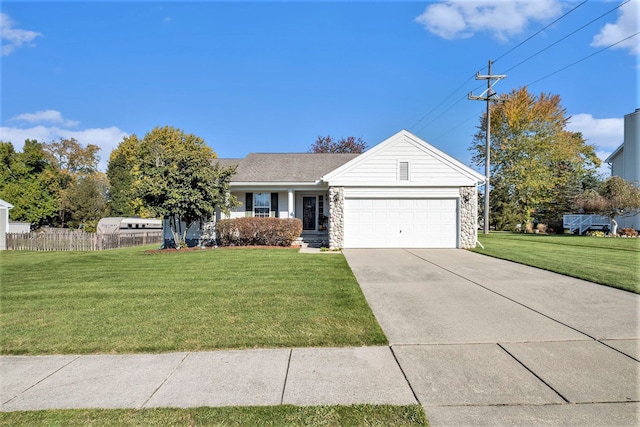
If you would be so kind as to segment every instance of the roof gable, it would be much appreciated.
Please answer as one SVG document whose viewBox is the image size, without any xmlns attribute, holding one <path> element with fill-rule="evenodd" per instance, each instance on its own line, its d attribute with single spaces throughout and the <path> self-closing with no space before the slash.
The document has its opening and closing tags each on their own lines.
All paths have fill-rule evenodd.
<svg viewBox="0 0 640 427">
<path fill-rule="evenodd" d="M 322 179 L 332 185 L 340 185 L 425 186 L 471 186 L 483 181 L 485 177 L 457 160 L 434 147 L 406 130 L 402 130 L 358 157 L 325 175 Z M 410 181 L 398 181 L 398 162 L 409 162 Z"/>
<path fill-rule="evenodd" d="M 622 155 L 622 154 L 624 150 L 624 143 L 617 148 L 606 158 L 604 162 L 609 164 L 613 163 L 617 156 Z"/>
<path fill-rule="evenodd" d="M 359 154 L 333 153 L 251 153 L 243 159 L 217 159 L 222 166 L 237 165 L 237 172 L 232 178 L 232 183 L 253 182 L 268 182 L 272 183 L 293 182 L 301 183 L 305 182 L 314 183 L 322 178 L 322 176 L 359 156 Z"/>
</svg>

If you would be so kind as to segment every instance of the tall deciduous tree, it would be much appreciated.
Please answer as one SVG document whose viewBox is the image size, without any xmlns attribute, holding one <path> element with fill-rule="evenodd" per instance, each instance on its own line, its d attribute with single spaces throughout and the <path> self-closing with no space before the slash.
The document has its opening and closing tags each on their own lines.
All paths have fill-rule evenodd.
<svg viewBox="0 0 640 427">
<path fill-rule="evenodd" d="M 179 217 L 186 223 L 185 232 L 196 220 L 208 220 L 214 216 L 216 208 L 227 212 L 234 202 L 229 193 L 229 182 L 236 168 L 224 168 L 213 164 L 216 155 L 203 139 L 192 134 L 186 134 L 182 130 L 168 127 L 156 127 L 141 140 L 134 136 L 125 139 L 112 155 L 110 163 L 111 178 L 116 176 L 119 161 L 126 165 L 125 169 L 131 172 L 130 177 L 123 177 L 121 185 L 131 185 L 131 198 L 140 200 L 143 206 L 154 215 L 165 217 Z M 179 236 L 177 229 L 172 229 L 176 245 L 185 240 L 185 234 Z"/>
<path fill-rule="evenodd" d="M 100 172 L 95 173 L 78 175 L 74 179 L 73 185 L 70 186 L 65 193 L 65 202 L 71 208 L 69 211 L 69 218 L 67 224 L 69 228 L 81 228 L 85 231 L 90 232 L 96 232 L 97 224 L 101 218 L 109 216 L 109 209 L 107 204 L 108 182 L 106 175 Z"/>
<path fill-rule="evenodd" d="M 525 87 L 512 91 L 506 101 L 491 106 L 491 139 L 490 144 L 492 189 L 490 199 L 492 225 L 499 229 L 505 229 L 530 220 L 535 212 L 544 213 L 555 220 L 570 209 L 565 202 L 574 200 L 575 196 L 593 179 L 600 164 L 593 145 L 587 144 L 580 133 L 566 131 L 566 125 L 569 119 L 558 95 L 544 94 L 533 96 Z M 482 114 L 480 127 L 470 148 L 473 154 L 472 161 L 477 165 L 485 165 L 486 114 Z"/>
<path fill-rule="evenodd" d="M 26 140 L 22 152 L 16 152 L 12 144 L 8 142 L 0 142 L 0 198 L 9 201 L 15 207 L 9 212 L 12 220 L 29 222 L 35 229 L 45 225 L 55 225 L 59 204 L 56 192 L 57 188 L 56 174 L 53 167 L 48 161 L 42 144 L 34 140 Z"/>
<path fill-rule="evenodd" d="M 607 216 L 611 219 L 612 225 L 612 233 L 617 234 L 618 224 L 614 217 L 622 217 L 636 215 L 640 210 L 640 188 L 634 184 L 617 176 L 613 176 L 604 181 L 597 190 L 587 190 L 577 197 L 577 206 L 582 209 L 585 213 L 593 213 Z"/>
<path fill-rule="evenodd" d="M 325 136 L 319 136 L 315 142 L 311 147 L 309 151 L 313 153 L 363 153 L 366 149 L 366 142 L 360 138 L 356 138 L 352 136 L 335 141 L 330 135 Z"/>
<path fill-rule="evenodd" d="M 86 186 L 92 179 L 105 180 L 96 176 L 101 175 L 97 168 L 99 160 L 98 153 L 100 149 L 97 145 L 89 144 L 84 146 L 76 140 L 72 139 L 61 139 L 44 145 L 44 150 L 47 155 L 49 162 L 55 170 L 57 175 L 58 188 L 57 192 L 59 203 L 59 225 L 63 227 L 68 226 L 76 227 L 89 220 L 83 212 L 91 210 L 88 206 L 93 206 L 106 204 L 106 192 L 89 192 L 77 187 Z M 90 199 L 84 199 L 78 195 L 92 196 Z M 100 218 L 90 218 L 97 223 Z M 79 223 L 78 218 L 82 218 Z"/>
<path fill-rule="evenodd" d="M 148 217 L 153 215 L 143 206 L 142 200 L 134 195 L 134 175 L 138 173 L 139 169 L 138 152 L 141 142 L 135 134 L 124 138 L 117 148 L 111 152 L 107 170 L 107 176 L 110 184 L 109 191 L 109 202 L 112 216 L 133 216 Z"/>
</svg>

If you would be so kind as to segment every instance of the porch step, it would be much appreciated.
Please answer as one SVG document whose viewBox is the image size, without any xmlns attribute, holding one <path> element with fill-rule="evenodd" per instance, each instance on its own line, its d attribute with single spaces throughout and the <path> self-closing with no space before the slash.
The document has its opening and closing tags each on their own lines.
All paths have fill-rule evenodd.
<svg viewBox="0 0 640 427">
<path fill-rule="evenodd" d="M 304 247 L 315 248 L 319 248 L 325 246 L 329 247 L 328 246 L 328 238 L 325 238 L 313 236 L 314 237 L 303 237 L 299 240 L 301 240 L 301 246 Z"/>
</svg>

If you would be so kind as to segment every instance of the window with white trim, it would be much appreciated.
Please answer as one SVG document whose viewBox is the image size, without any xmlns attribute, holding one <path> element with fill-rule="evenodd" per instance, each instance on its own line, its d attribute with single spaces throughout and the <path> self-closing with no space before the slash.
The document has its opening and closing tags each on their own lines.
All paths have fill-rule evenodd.
<svg viewBox="0 0 640 427">
<path fill-rule="evenodd" d="M 270 211 L 271 193 L 254 193 L 254 198 L 253 209 L 254 217 L 270 217 Z"/>
<path fill-rule="evenodd" d="M 409 179 L 409 162 L 405 161 L 400 161 L 398 164 L 398 179 L 402 181 L 408 181 Z"/>
</svg>

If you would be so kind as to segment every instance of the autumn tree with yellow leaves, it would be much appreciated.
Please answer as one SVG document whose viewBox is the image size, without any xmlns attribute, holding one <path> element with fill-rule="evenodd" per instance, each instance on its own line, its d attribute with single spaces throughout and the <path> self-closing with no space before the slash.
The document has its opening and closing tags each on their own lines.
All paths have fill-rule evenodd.
<svg viewBox="0 0 640 427">
<path fill-rule="evenodd" d="M 576 196 L 585 190 L 597 186 L 600 180 L 597 173 L 600 162 L 595 153 L 595 147 L 587 143 L 579 132 L 571 132 L 566 129 L 569 119 L 558 95 L 541 93 L 538 97 L 530 93 L 525 86 L 511 92 L 505 100 L 491 105 L 490 166 L 491 190 L 490 194 L 491 226 L 496 229 L 512 229 L 535 218 L 554 223 L 561 221 L 562 215 L 574 211 Z M 472 162 L 479 166 L 485 163 L 486 113 L 481 116 L 479 128 L 469 149 L 473 153 Z"/>
</svg>

